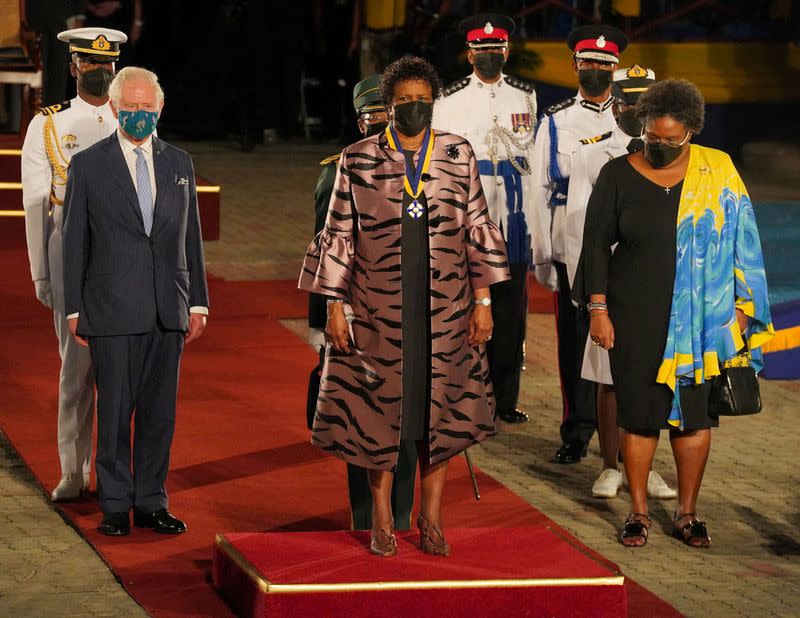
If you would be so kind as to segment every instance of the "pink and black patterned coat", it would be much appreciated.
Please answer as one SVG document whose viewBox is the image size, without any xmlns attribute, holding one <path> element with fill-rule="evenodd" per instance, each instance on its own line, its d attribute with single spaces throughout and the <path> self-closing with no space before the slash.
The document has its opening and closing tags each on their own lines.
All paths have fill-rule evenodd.
<svg viewBox="0 0 800 618">
<path fill-rule="evenodd" d="M 401 216 L 408 216 L 402 208 L 405 163 L 403 154 L 390 147 L 383 133 L 347 147 L 342 153 L 324 230 L 317 236 L 307 251 L 299 282 L 300 289 L 345 299 L 353 313 L 351 353 L 339 353 L 328 346 L 312 435 L 313 444 L 356 465 L 375 469 L 392 470 L 396 467 L 402 414 L 401 265 Z M 429 212 L 431 349 L 430 462 L 440 462 L 496 434 L 494 397 L 484 345 L 470 346 L 467 340 L 469 318 L 473 307 L 473 291 L 509 279 L 505 245 L 500 231 L 489 219 L 475 158 L 468 142 L 459 136 L 437 132 L 425 189 Z"/>
</svg>

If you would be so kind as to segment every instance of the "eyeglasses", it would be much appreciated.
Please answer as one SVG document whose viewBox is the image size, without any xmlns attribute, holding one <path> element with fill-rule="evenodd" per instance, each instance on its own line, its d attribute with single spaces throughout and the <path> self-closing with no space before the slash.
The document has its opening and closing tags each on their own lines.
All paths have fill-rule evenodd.
<svg viewBox="0 0 800 618">
<path fill-rule="evenodd" d="M 601 69 L 611 71 L 613 71 L 614 63 L 585 59 L 576 59 L 575 63 L 578 70 L 593 69 Z"/>
<path fill-rule="evenodd" d="M 386 122 L 388 121 L 388 113 L 385 111 L 378 112 L 373 112 L 362 114 L 359 119 L 361 121 L 368 125 Z"/>
<path fill-rule="evenodd" d="M 691 134 L 691 130 L 688 130 L 686 137 L 682 141 L 678 142 L 675 140 L 662 140 L 658 138 L 654 138 L 647 136 L 644 131 L 640 136 L 640 137 L 645 143 L 651 145 L 651 146 L 662 145 L 669 147 L 676 148 L 680 147 L 685 144 Z"/>
</svg>

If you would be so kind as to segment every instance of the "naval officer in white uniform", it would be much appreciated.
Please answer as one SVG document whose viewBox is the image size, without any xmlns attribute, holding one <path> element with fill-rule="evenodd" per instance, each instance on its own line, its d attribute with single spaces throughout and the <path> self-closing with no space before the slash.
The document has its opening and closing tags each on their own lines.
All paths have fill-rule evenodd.
<svg viewBox="0 0 800 618">
<path fill-rule="evenodd" d="M 595 385 L 580 378 L 580 364 L 583 354 L 583 347 L 589 328 L 588 317 L 576 309 L 570 299 L 570 288 L 565 264 L 566 256 L 565 225 L 567 196 L 573 159 L 582 141 L 611 131 L 616 124 L 611 109 L 613 101 L 610 92 L 613 73 L 628 42 L 627 36 L 616 28 L 600 25 L 578 27 L 570 33 L 567 43 L 573 54 L 573 67 L 578 76 L 579 88 L 577 96 L 550 107 L 546 112 L 538 128 L 532 161 L 532 171 L 534 184 L 533 255 L 536 277 L 544 285 L 556 291 L 556 323 L 558 334 L 558 359 L 562 390 L 563 416 L 560 430 L 562 444 L 555 456 L 556 463 L 569 464 L 580 462 L 596 427 Z"/>
<path fill-rule="evenodd" d="M 581 252 L 587 205 L 601 168 L 610 160 L 643 149 L 642 121 L 635 116 L 635 105 L 639 97 L 655 80 L 655 73 L 638 65 L 614 72 L 612 87 L 613 113 L 617 123 L 612 131 L 590 139 L 578 149 L 573 161 L 566 209 L 565 232 L 566 264 L 570 287 L 572 287 Z M 592 497 L 611 498 L 616 496 L 623 483 L 623 477 L 618 467 L 619 431 L 616 421 L 616 396 L 611 375 L 608 351 L 594 344 L 587 335 L 581 373 L 581 377 L 597 384 L 597 419 L 603 468 L 592 488 Z M 648 495 L 653 498 L 674 498 L 677 494 L 656 471 L 651 471 L 648 480 Z"/>
<path fill-rule="evenodd" d="M 76 499 L 89 487 L 94 399 L 94 377 L 88 348 L 78 345 L 69 332 L 64 305 L 62 245 L 63 203 L 67 179 L 67 172 L 72 156 L 112 134 L 118 126 L 108 103 L 108 90 L 113 78 L 120 45 L 128 39 L 124 32 L 101 28 L 81 28 L 60 32 L 58 39 L 69 45 L 71 59 L 70 70 L 77 83 L 78 97 L 44 108 L 32 120 L 28 128 L 22 151 L 22 181 L 27 243 L 31 272 L 37 298 L 54 313 L 54 322 L 62 362 L 59 385 L 58 424 L 58 447 L 62 476 L 51 496 L 56 501 Z"/>
<path fill-rule="evenodd" d="M 531 260 L 529 220 L 532 215 L 532 180 L 530 162 L 534 138 L 537 106 L 533 84 L 502 73 L 502 68 L 508 57 L 508 41 L 516 26 L 512 19 L 498 14 L 478 14 L 462 21 L 458 30 L 466 37 L 468 49 L 467 58 L 474 68 L 472 74 L 457 81 L 445 88 L 443 97 L 435 103 L 432 128 L 460 135 L 469 141 L 476 155 L 483 188 L 492 221 L 500 228 L 505 238 L 511 276 L 510 280 L 492 287 L 491 300 L 494 328 L 491 341 L 486 343 L 498 417 L 509 424 L 528 421 L 528 416 L 517 408 L 524 354 L 527 308 L 527 278 Z"/>
</svg>

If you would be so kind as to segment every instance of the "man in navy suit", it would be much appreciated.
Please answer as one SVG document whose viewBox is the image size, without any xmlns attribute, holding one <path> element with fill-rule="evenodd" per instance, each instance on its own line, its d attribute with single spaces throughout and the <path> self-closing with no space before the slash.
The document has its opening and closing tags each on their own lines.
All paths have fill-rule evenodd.
<svg viewBox="0 0 800 618">
<path fill-rule="evenodd" d="M 94 365 L 98 396 L 98 437 L 96 465 L 100 503 L 104 516 L 98 531 L 116 537 L 130 533 L 130 509 L 134 510 L 134 525 L 169 534 L 183 533 L 187 526 L 169 512 L 165 483 L 174 428 L 179 366 L 184 345 L 199 337 L 205 326 L 209 305 L 193 166 L 189 155 L 152 135 L 164 103 L 163 92 L 154 73 L 130 66 L 117 73 L 109 92 L 111 106 L 120 130 L 72 158 L 69 170 L 63 231 L 65 299 L 69 327 L 78 342 L 89 347 Z M 132 417 L 135 429 L 132 453 L 130 436 Z"/>
</svg>

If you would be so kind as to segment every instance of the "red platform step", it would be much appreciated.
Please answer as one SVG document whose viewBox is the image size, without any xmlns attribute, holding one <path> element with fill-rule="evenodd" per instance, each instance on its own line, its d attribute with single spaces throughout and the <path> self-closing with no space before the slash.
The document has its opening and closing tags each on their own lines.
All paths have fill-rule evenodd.
<svg viewBox="0 0 800 618">
<path fill-rule="evenodd" d="M 398 556 L 383 559 L 368 554 L 369 532 L 309 532 L 218 534 L 214 550 L 212 572 L 218 590 L 239 616 L 406 616 L 442 618 L 446 616 L 626 616 L 627 610 L 625 579 L 615 565 L 601 563 L 547 526 L 516 528 L 466 528 L 445 530 L 452 552 L 450 557 L 432 557 L 419 552 L 417 532 L 398 533 Z"/>
</svg>

